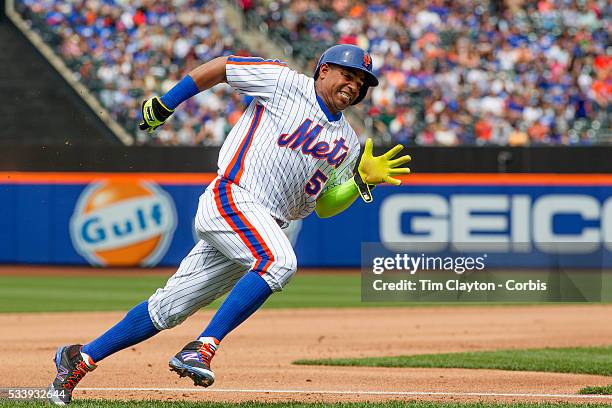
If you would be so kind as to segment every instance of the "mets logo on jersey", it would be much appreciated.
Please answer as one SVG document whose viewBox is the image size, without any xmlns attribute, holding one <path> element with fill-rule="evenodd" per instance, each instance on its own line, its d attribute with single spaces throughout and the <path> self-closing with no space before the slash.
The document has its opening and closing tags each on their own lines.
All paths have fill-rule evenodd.
<svg viewBox="0 0 612 408">
<path fill-rule="evenodd" d="M 291 134 L 281 134 L 277 140 L 278 147 L 286 147 L 296 151 L 299 150 L 306 155 L 310 155 L 315 158 L 325 160 L 332 166 L 336 168 L 347 158 L 349 148 L 345 143 L 345 138 L 341 138 L 337 139 L 332 142 L 333 146 L 324 141 L 315 142 L 322 129 L 322 125 L 317 125 L 311 128 L 313 121 L 310 119 L 305 119 L 301 125 Z"/>
<path fill-rule="evenodd" d="M 89 184 L 81 194 L 70 222 L 70 232 L 75 249 L 93 265 L 106 266 L 152 266 L 158 263 L 166 252 L 176 227 L 177 220 L 175 207 L 171 197 L 155 184 L 141 181 L 102 181 Z"/>
</svg>

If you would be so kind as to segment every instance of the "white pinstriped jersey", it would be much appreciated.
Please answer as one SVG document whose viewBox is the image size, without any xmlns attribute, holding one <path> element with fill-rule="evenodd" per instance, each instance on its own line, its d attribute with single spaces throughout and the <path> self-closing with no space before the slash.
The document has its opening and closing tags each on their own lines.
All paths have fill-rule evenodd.
<svg viewBox="0 0 612 408">
<path fill-rule="evenodd" d="M 240 92 L 255 97 L 252 102 L 229 134 L 221 149 L 218 163 L 220 176 L 233 182 L 245 189 L 276 218 L 283 221 L 304 218 L 314 210 L 317 197 L 324 191 L 349 179 L 359 154 L 359 144 L 357 136 L 342 114 L 332 115 L 315 93 L 314 79 L 294 71 L 279 61 L 248 57 L 229 57 L 226 66 L 227 83 Z"/>
</svg>

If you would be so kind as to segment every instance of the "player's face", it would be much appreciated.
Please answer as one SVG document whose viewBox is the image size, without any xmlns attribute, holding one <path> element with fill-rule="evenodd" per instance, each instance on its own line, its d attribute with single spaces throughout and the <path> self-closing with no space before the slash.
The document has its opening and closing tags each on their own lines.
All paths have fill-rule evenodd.
<svg viewBox="0 0 612 408">
<path fill-rule="evenodd" d="M 352 104 L 359 95 L 359 92 L 364 82 L 365 74 L 359 70 L 353 69 L 349 69 L 331 64 L 325 64 L 320 67 L 319 77 L 321 80 L 321 96 L 329 109 L 334 113 L 342 111 Z"/>
</svg>

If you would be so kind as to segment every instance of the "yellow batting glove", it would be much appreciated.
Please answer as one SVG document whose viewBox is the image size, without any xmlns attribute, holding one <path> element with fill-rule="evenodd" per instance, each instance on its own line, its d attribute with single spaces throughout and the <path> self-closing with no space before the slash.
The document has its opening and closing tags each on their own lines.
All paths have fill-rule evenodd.
<svg viewBox="0 0 612 408">
<path fill-rule="evenodd" d="M 164 124 L 167 119 L 174 111 L 168 108 L 164 105 L 159 97 L 156 96 L 144 101 L 142 105 L 141 112 L 144 120 L 139 125 L 139 129 L 148 131 L 150 133 L 158 127 Z"/>
<path fill-rule="evenodd" d="M 395 159 L 392 159 L 404 148 L 400 143 L 381 156 L 373 156 L 373 143 L 371 138 L 367 138 L 365 145 L 364 152 L 358 167 L 359 174 L 364 182 L 371 185 L 375 185 L 383 182 L 395 185 L 400 185 L 401 181 L 393 176 L 410 173 L 410 169 L 405 167 L 398 167 L 410 162 L 411 158 L 408 154 Z"/>
</svg>

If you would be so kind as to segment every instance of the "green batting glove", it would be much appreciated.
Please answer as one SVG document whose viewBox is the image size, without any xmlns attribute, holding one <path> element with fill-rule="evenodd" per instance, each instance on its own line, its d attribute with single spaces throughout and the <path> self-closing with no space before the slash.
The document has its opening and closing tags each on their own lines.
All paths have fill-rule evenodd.
<svg viewBox="0 0 612 408">
<path fill-rule="evenodd" d="M 146 130 L 150 133 L 160 126 L 163 125 L 174 111 L 166 107 L 162 102 L 159 97 L 155 96 L 144 101 L 142 105 L 142 111 L 143 121 L 139 125 L 140 130 Z"/>
</svg>

